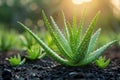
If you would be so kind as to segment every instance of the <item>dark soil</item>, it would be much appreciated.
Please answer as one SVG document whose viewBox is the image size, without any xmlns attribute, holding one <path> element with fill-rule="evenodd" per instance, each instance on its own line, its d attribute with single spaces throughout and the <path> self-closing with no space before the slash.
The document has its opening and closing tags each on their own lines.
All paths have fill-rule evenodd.
<svg viewBox="0 0 120 80">
<path fill-rule="evenodd" d="M 109 66 L 104 69 L 101 69 L 97 67 L 93 64 L 83 67 L 73 67 L 63 66 L 59 64 L 52 59 L 47 57 L 41 60 L 32 61 L 26 60 L 28 61 L 24 64 L 20 66 L 15 67 L 11 67 L 8 62 L 4 59 L 0 59 L 2 60 L 0 64 L 0 80 L 120 80 L 120 52 L 120 48 L 116 47 L 111 47 L 113 48 L 110 48 L 106 51 L 105 51 L 104 55 L 111 58 L 111 62 Z"/>
</svg>

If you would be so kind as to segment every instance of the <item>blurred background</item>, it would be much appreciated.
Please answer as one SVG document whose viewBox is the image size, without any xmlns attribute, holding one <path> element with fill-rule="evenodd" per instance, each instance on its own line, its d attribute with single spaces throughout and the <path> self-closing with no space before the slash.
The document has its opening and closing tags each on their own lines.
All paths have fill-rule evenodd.
<svg viewBox="0 0 120 80">
<path fill-rule="evenodd" d="M 8 29 L 9 32 L 9 29 L 15 30 L 19 32 L 23 31 L 17 23 L 17 21 L 19 21 L 23 23 L 32 29 L 43 30 L 45 30 L 44 23 L 42 19 L 41 12 L 41 10 L 44 10 L 47 16 L 53 16 L 55 20 L 62 30 L 63 26 L 61 10 L 62 12 L 63 10 L 66 17 L 67 20 L 72 21 L 73 15 L 76 15 L 78 24 L 84 11 L 86 10 L 85 23 L 84 27 L 87 27 L 89 24 L 93 16 L 99 11 L 101 12 L 99 19 L 96 26 L 96 29 L 100 27 L 102 28 L 102 32 L 103 42 L 106 38 L 110 38 L 114 39 L 119 38 L 118 34 L 120 34 L 120 0 L 0 0 L 0 29 L 5 28 L 4 30 Z M 108 37 L 104 36 L 107 35 L 108 35 Z"/>
<path fill-rule="evenodd" d="M 114 32 L 119 32 L 120 28 L 120 0 L 0 0 L 0 27 L 13 28 L 19 30 L 17 23 L 17 21 L 19 21 L 25 24 L 30 27 L 37 27 L 44 28 L 44 23 L 41 16 L 41 10 L 43 9 L 47 15 L 47 16 L 51 16 L 52 15 L 60 27 L 62 27 L 62 23 L 61 12 L 63 10 L 67 19 L 71 21 L 74 14 L 77 16 L 78 21 L 79 21 L 85 9 L 86 9 L 86 12 L 85 23 L 88 24 L 94 15 L 99 11 L 101 11 L 101 14 L 99 19 L 98 22 L 97 26 L 102 28 L 105 32 L 108 32 L 112 30 Z"/>
</svg>

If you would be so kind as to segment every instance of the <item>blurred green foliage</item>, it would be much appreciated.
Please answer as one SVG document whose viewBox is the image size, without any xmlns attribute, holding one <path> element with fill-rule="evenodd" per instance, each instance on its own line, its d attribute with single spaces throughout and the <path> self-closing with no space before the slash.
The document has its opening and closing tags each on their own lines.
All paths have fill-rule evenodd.
<svg viewBox="0 0 120 80">
<path fill-rule="evenodd" d="M 52 7 L 56 6 L 63 0 L 56 0 L 58 1 L 54 0 L 0 0 L 0 24 L 5 24 L 7 28 L 11 28 L 12 27 L 18 29 L 19 27 L 16 22 L 19 21 L 24 22 L 26 25 L 32 27 L 30 26 L 34 27 L 37 26 L 41 26 L 43 25 L 39 23 L 41 23 L 40 20 L 41 16 L 40 14 L 42 9 L 44 9 L 48 10 Z M 51 2 L 51 4 L 48 3 Z"/>
<path fill-rule="evenodd" d="M 100 10 L 101 11 L 101 15 L 99 21 L 100 26 L 97 27 L 102 27 L 104 31 L 108 30 L 112 30 L 111 29 L 118 32 L 120 31 L 120 18 L 116 18 L 116 15 L 114 13 L 114 7 L 116 10 L 115 4 L 114 6 L 111 2 L 111 0 L 94 0 L 89 4 L 76 5 L 72 3 L 72 0 L 0 0 L 0 24 L 2 24 L 6 25 L 7 28 L 11 28 L 12 27 L 17 29 L 18 30 L 20 29 L 22 31 L 19 27 L 16 22 L 19 21 L 25 24 L 33 29 L 38 26 L 40 29 L 44 27 L 44 23 L 41 16 L 41 10 L 44 9 L 47 15 L 52 15 L 61 26 L 59 27 L 63 27 L 62 26 L 60 18 L 61 17 L 59 13 L 60 13 L 62 9 L 64 11 L 67 16 L 68 14 L 68 19 L 70 19 L 73 14 L 71 16 L 71 13 L 76 12 L 79 18 L 80 14 L 81 16 L 80 12 L 83 12 L 83 8 L 84 10 L 86 6 L 87 8 L 87 12 L 88 14 L 87 18 L 86 23 L 90 21 L 87 21 L 91 19 L 89 18 L 94 15 L 94 13 Z M 90 8 L 88 8 L 89 5 Z M 119 12 L 120 12 L 120 11 L 116 11 Z M 107 30 L 104 30 L 105 29 Z"/>
<path fill-rule="evenodd" d="M 46 32 L 42 31 L 44 32 L 39 33 L 41 32 L 37 32 L 37 34 L 49 47 L 55 50 L 57 50 L 56 44 L 55 46 L 53 39 L 52 41 L 52 39 L 50 35 L 46 30 Z"/>
<path fill-rule="evenodd" d="M 113 45 L 120 47 L 120 33 L 110 32 L 106 33 L 101 34 L 96 47 L 97 48 L 101 46 L 107 42 L 114 40 L 119 40 Z"/>
<path fill-rule="evenodd" d="M 15 43 L 17 39 L 16 32 L 12 30 L 12 31 L 5 30 L 4 28 L 0 30 L 0 51 L 6 51 L 16 49 L 15 44 Z"/>
<path fill-rule="evenodd" d="M 21 37 L 19 37 L 21 41 L 21 45 L 26 51 L 26 49 L 30 49 L 35 43 L 35 40 L 30 36 L 32 35 L 30 35 L 26 32 L 25 32 L 21 35 L 19 36 Z"/>
</svg>

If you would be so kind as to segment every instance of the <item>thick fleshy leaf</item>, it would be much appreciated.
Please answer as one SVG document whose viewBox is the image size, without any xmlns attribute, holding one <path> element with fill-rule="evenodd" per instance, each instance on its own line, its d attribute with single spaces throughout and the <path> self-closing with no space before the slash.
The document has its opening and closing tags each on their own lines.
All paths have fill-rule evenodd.
<svg viewBox="0 0 120 80">
<path fill-rule="evenodd" d="M 73 44 L 71 43 L 74 38 L 73 39 L 73 34 L 72 27 L 69 21 L 66 23 L 68 24 L 68 28 L 69 38 L 69 45 Z"/>
<path fill-rule="evenodd" d="M 61 48 L 62 50 L 63 48 L 64 53 L 71 58 L 72 58 L 72 52 L 68 42 L 65 38 L 60 30 L 52 17 L 50 17 L 53 24 L 55 35 L 56 33 L 56 37 L 59 43 L 59 45 Z M 62 52 L 62 54 L 63 54 L 63 53 Z"/>
<path fill-rule="evenodd" d="M 84 58 L 86 53 L 87 53 L 87 51 L 89 44 L 92 34 L 94 27 L 96 23 L 97 19 L 99 15 L 99 11 L 93 19 L 89 26 L 89 27 L 86 32 L 79 47 L 78 50 L 78 54 L 75 54 L 76 62 L 78 62 Z"/>
<path fill-rule="evenodd" d="M 23 28 L 31 34 L 34 38 L 41 46 L 46 52 L 47 53 L 53 57 L 54 59 L 62 64 L 65 64 L 69 61 L 62 59 L 64 58 L 62 58 L 56 53 L 45 44 L 41 39 L 28 28 L 23 24 L 19 22 L 18 22 Z"/>
<path fill-rule="evenodd" d="M 24 64 L 26 60 L 25 57 L 20 63 L 20 65 Z"/>
<path fill-rule="evenodd" d="M 101 31 L 101 29 L 98 29 L 91 38 L 87 52 L 86 56 L 87 55 L 90 54 L 91 51 L 93 51 L 95 44 L 98 38 Z"/>
<path fill-rule="evenodd" d="M 45 24 L 52 38 L 52 39 L 58 48 L 61 53 L 63 53 L 64 57 L 68 57 L 69 58 L 65 53 L 68 53 L 64 51 L 64 49 L 56 36 L 56 35 L 52 28 L 51 27 L 51 26 L 47 19 L 45 15 L 42 16 L 45 18 L 43 18 L 45 22 Z"/>
<path fill-rule="evenodd" d="M 72 54 L 73 57 L 76 52 L 75 49 L 76 49 L 75 45 L 76 47 L 75 42 L 75 37 L 74 32 L 72 26 L 69 22 L 68 20 L 68 27 L 69 37 L 69 41 L 68 41 L 72 51 L 74 54 Z"/>
<path fill-rule="evenodd" d="M 98 49 L 87 56 L 85 58 L 84 60 L 83 58 L 82 62 L 81 60 L 78 65 L 86 65 L 97 59 L 109 46 L 116 42 L 116 40 L 111 42 L 110 42 Z"/>
<path fill-rule="evenodd" d="M 82 35 L 81 37 L 82 33 L 82 29 L 84 21 L 85 16 L 85 12 L 84 12 L 79 24 L 78 29 L 76 33 L 75 40 L 75 47 L 77 52 L 79 50 L 77 50 L 81 42 L 81 39 Z"/>
<path fill-rule="evenodd" d="M 73 21 L 72 25 L 73 31 L 72 29 L 74 36 L 72 37 L 75 37 L 77 32 L 77 25 L 76 16 L 74 15 L 73 17 Z"/>
<path fill-rule="evenodd" d="M 67 39 L 69 41 L 70 36 L 69 33 L 67 26 L 66 20 L 65 17 L 64 12 L 62 10 L 62 14 L 64 25 L 64 32 Z"/>
<path fill-rule="evenodd" d="M 84 18 L 84 17 L 83 15 L 81 22 L 80 20 L 80 24 L 79 24 L 77 32 L 75 41 L 77 42 L 75 43 L 76 45 L 77 50 L 81 42 L 81 40 L 82 30 Z"/>
<path fill-rule="evenodd" d="M 72 32 L 72 36 L 70 38 L 70 44 L 72 51 L 72 53 L 73 51 L 75 55 L 77 51 L 76 46 L 76 41 L 77 29 L 77 25 L 76 16 L 74 14 L 73 18 L 73 22 L 71 26 L 72 27 L 71 32 Z"/>
<path fill-rule="evenodd" d="M 67 46 L 66 45 L 67 43 L 64 42 L 65 40 L 62 40 L 63 39 L 63 36 L 57 26 L 53 19 L 52 19 L 52 22 L 55 25 L 53 26 L 55 30 L 52 29 L 52 27 L 51 27 L 50 23 L 48 21 L 47 17 L 45 15 L 43 11 L 43 19 L 45 23 L 45 25 L 47 28 L 54 42 L 58 48 L 59 50 L 62 53 L 62 55 L 64 55 L 63 57 L 71 60 L 71 55 L 70 55 L 70 52 L 68 54 L 67 49 L 66 50 Z M 65 48 L 66 47 L 66 48 Z M 69 48 L 69 47 L 68 47 Z"/>
</svg>

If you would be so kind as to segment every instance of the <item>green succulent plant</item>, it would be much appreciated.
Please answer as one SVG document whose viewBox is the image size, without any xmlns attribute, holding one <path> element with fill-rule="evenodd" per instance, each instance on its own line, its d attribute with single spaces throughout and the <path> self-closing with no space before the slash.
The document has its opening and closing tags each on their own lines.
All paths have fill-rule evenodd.
<svg viewBox="0 0 120 80">
<path fill-rule="evenodd" d="M 27 54 L 26 58 L 31 59 L 29 60 L 34 60 L 43 58 L 46 54 L 47 53 L 42 53 L 43 50 L 39 48 L 41 47 L 37 46 L 32 46 L 31 48 L 27 50 Z"/>
<path fill-rule="evenodd" d="M 25 63 L 26 59 L 24 58 L 22 61 L 21 58 L 20 54 L 16 55 L 18 56 L 10 57 L 8 60 L 10 64 L 10 65 L 15 66 L 21 65 Z"/>
<path fill-rule="evenodd" d="M 58 48 L 61 54 L 56 53 L 56 52 L 46 45 L 39 37 L 23 24 L 19 22 L 18 22 L 25 30 L 29 32 L 40 45 L 45 51 L 48 54 L 58 62 L 61 64 L 71 66 L 81 66 L 89 64 L 96 60 L 103 52 L 105 50 L 112 44 L 117 41 L 114 41 L 110 42 L 96 50 L 93 50 L 94 48 L 95 43 L 100 33 L 101 29 L 99 29 L 92 35 L 94 27 L 96 23 L 99 13 L 99 11 L 96 15 L 91 22 L 87 30 L 83 36 L 83 38 L 81 38 L 82 33 L 83 21 L 83 17 L 77 29 L 77 25 L 75 17 L 73 20 L 72 26 L 69 22 L 67 26 L 66 20 L 64 15 L 63 13 L 64 23 L 65 37 L 62 33 L 52 17 L 50 17 L 51 21 L 51 22 L 53 26 L 51 26 L 44 12 L 45 11 L 42 11 L 44 23 L 48 30 L 54 42 Z"/>
<path fill-rule="evenodd" d="M 110 62 L 110 59 L 106 60 L 105 55 L 104 57 L 100 56 L 95 62 L 96 65 L 100 68 L 104 68 L 108 66 Z"/>
</svg>

